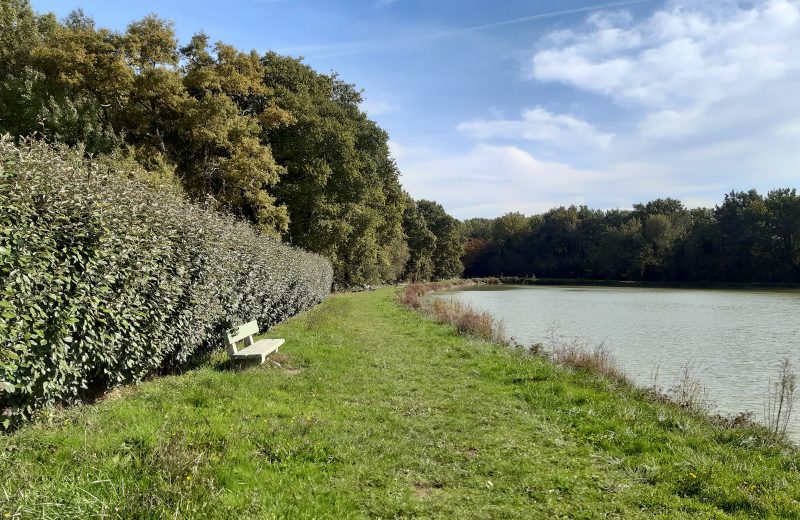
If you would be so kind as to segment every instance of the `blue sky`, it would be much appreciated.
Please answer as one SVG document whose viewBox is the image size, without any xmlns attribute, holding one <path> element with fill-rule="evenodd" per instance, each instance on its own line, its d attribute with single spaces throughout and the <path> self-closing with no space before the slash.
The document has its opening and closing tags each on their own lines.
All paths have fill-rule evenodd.
<svg viewBox="0 0 800 520">
<path fill-rule="evenodd" d="M 435 199 L 456 217 L 497 216 L 509 211 L 537 213 L 558 205 L 585 204 L 600 208 L 628 207 L 633 203 L 666 196 L 678 197 L 691 207 L 717 204 L 727 191 L 756 188 L 761 191 L 800 184 L 800 0 L 731 0 L 612 2 L 512 0 L 495 2 L 456 0 L 231 0 L 224 2 L 145 0 L 31 0 L 35 9 L 63 15 L 80 6 L 102 26 L 123 30 L 127 23 L 152 12 L 172 20 L 182 42 L 198 30 L 243 49 L 270 50 L 303 57 L 320 72 L 336 72 L 365 90 L 364 109 L 388 131 L 405 187 L 414 197 Z"/>
</svg>

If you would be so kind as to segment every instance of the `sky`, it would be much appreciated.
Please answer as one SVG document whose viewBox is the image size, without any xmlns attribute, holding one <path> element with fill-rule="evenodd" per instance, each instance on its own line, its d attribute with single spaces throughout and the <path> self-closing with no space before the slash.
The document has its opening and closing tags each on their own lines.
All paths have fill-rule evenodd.
<svg viewBox="0 0 800 520">
<path fill-rule="evenodd" d="M 172 21 L 182 43 L 198 30 L 241 48 L 300 56 L 318 71 L 335 73 L 364 90 L 363 109 L 389 133 L 392 152 L 400 167 L 402 184 L 413 197 L 437 200 L 457 218 L 494 217 L 508 212 L 539 213 L 560 205 L 583 204 L 602 209 L 623 208 L 660 197 L 675 197 L 690 207 L 714 206 L 730 191 L 755 188 L 763 192 L 782 187 L 800 187 L 800 0 L 646 0 L 634 2 L 514 0 L 228 0 L 224 2 L 196 0 L 31 0 L 35 9 L 64 15 L 79 6 L 102 26 L 123 30 L 129 22 L 153 12 Z"/>
</svg>

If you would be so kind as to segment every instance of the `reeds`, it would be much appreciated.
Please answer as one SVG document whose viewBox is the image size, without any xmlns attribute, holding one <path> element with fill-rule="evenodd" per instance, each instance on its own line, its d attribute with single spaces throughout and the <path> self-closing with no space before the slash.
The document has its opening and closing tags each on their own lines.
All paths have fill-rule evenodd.
<svg viewBox="0 0 800 520">
<path fill-rule="evenodd" d="M 712 409 L 713 405 L 710 401 L 707 388 L 701 382 L 699 375 L 699 365 L 691 358 L 681 369 L 672 387 L 669 388 L 668 393 L 670 400 L 685 409 L 706 414 Z"/>
<path fill-rule="evenodd" d="M 460 333 L 486 340 L 505 344 L 506 340 L 505 328 L 502 323 L 496 320 L 490 313 L 477 310 L 470 305 L 453 300 L 435 299 L 426 311 L 437 321 L 451 325 Z"/>
<path fill-rule="evenodd" d="M 765 424 L 771 434 L 780 439 L 786 439 L 788 426 L 796 399 L 796 389 L 797 377 L 788 358 L 784 358 L 779 364 L 777 381 L 769 381 L 765 404 L 764 416 Z"/>
</svg>

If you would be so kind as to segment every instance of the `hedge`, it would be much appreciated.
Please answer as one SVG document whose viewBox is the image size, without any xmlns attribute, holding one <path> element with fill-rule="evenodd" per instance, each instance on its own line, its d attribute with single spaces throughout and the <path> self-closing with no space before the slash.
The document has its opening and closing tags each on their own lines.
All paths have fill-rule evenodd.
<svg viewBox="0 0 800 520">
<path fill-rule="evenodd" d="M 83 160 L 78 152 L 52 149 L 43 143 L 29 142 L 17 147 L 8 137 L 0 137 L 0 340 L 0 421 L 6 428 L 32 416 L 38 410 L 58 403 L 67 403 L 185 364 L 190 358 L 221 345 L 223 330 L 235 324 L 257 319 L 262 330 L 321 301 L 329 292 L 332 280 L 331 264 L 323 257 L 288 246 L 259 233 L 251 226 L 185 200 L 175 189 L 154 189 L 120 163 Z"/>
</svg>

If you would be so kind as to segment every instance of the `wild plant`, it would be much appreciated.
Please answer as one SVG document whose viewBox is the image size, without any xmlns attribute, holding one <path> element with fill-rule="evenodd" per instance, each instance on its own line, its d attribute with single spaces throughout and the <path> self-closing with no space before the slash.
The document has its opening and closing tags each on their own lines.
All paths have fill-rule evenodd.
<svg viewBox="0 0 800 520">
<path fill-rule="evenodd" d="M 789 359 L 785 357 L 780 363 L 778 369 L 778 377 L 776 381 L 769 381 L 765 404 L 764 414 L 766 426 L 772 435 L 781 439 L 785 439 L 796 399 L 797 376 Z"/>
</svg>

